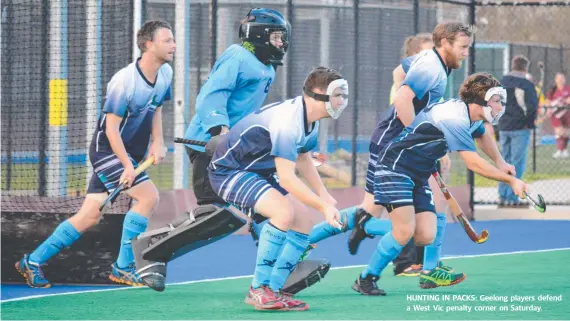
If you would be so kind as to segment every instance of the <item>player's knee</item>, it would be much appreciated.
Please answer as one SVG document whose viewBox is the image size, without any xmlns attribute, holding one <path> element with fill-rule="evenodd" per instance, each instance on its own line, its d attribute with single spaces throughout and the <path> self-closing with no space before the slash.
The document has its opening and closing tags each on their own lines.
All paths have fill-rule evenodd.
<svg viewBox="0 0 570 321">
<path fill-rule="evenodd" d="M 271 220 L 278 222 L 280 226 L 286 226 L 290 227 L 295 220 L 295 215 L 293 207 L 287 202 L 280 202 L 279 206 L 275 206 L 275 207 L 272 211 Z"/>
<path fill-rule="evenodd" d="M 96 208 L 87 209 L 83 207 L 71 220 L 79 231 L 81 232 L 86 230 L 93 226 L 97 225 L 101 221 L 103 214 Z"/>
<path fill-rule="evenodd" d="M 159 204 L 160 200 L 159 192 L 158 191 L 154 185 L 152 185 L 145 189 L 144 194 L 143 192 L 141 196 L 136 199 L 139 204 L 150 212 L 153 212 Z"/>
<path fill-rule="evenodd" d="M 75 223 L 80 226 L 80 230 L 85 230 L 90 227 L 98 224 L 102 218 L 103 214 L 99 210 L 100 205 L 106 200 L 107 194 L 105 193 L 94 193 L 92 194 L 87 194 L 84 203 L 80 209 L 74 217 L 77 219 Z"/>
<path fill-rule="evenodd" d="M 395 239 L 401 244 L 406 244 L 414 235 L 414 228 L 413 224 L 402 224 L 398 225 L 394 224 L 393 227 L 392 234 L 394 238 Z"/>
<path fill-rule="evenodd" d="M 419 231 L 418 229 L 414 235 L 414 241 L 416 245 L 422 246 L 426 246 L 431 244 L 435 241 L 436 232 L 435 230 L 425 229 L 420 229 Z"/>
</svg>

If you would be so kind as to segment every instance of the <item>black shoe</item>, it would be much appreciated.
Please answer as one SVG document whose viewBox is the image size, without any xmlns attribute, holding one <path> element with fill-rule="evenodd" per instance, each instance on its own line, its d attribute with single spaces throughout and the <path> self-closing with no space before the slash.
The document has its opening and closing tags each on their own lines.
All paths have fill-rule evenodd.
<svg viewBox="0 0 570 321">
<path fill-rule="evenodd" d="M 348 243 L 349 253 L 353 255 L 357 253 L 360 244 L 366 237 L 373 238 L 375 236 L 371 236 L 366 233 L 364 227 L 365 222 L 372 218 L 372 217 L 369 213 L 362 209 L 359 209 L 354 217 L 354 226 L 351 233 L 349 237 Z"/>
<path fill-rule="evenodd" d="M 369 274 L 364 278 L 361 276 L 356 280 L 352 286 L 353 290 L 362 294 L 363 295 L 382 296 L 386 296 L 386 292 L 383 290 L 378 288 L 377 283 L 379 277 L 374 275 Z"/>
</svg>

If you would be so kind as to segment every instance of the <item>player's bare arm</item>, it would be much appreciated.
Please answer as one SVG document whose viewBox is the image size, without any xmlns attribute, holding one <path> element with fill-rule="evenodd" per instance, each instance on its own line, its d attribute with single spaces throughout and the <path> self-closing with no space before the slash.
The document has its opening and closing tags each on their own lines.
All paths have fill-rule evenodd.
<svg viewBox="0 0 570 321">
<path fill-rule="evenodd" d="M 332 205 L 336 205 L 336 201 L 328 192 L 322 181 L 322 180 L 311 158 L 310 153 L 302 153 L 298 155 L 296 166 L 299 172 L 305 179 L 311 188 L 326 202 Z"/>
<path fill-rule="evenodd" d="M 122 164 L 124 168 L 124 172 L 121 176 L 120 181 L 127 181 L 126 186 L 129 187 L 131 186 L 136 176 L 134 167 L 129 158 L 122 139 L 120 132 L 120 125 L 123 119 L 123 118 L 115 114 L 111 113 L 107 113 L 106 120 L 106 134 L 112 149 L 113 153 L 118 157 Z"/>
<path fill-rule="evenodd" d="M 475 152 L 469 151 L 460 151 L 459 154 L 464 161 L 468 169 L 484 177 L 509 184 L 512 187 L 515 194 L 522 198 L 525 198 L 524 193 L 528 191 L 528 186 L 522 181 L 513 176 L 503 172 L 489 163 Z"/>
<path fill-rule="evenodd" d="M 296 163 L 286 159 L 278 157 L 275 158 L 275 163 L 280 185 L 304 204 L 317 210 L 325 215 L 327 222 L 333 226 L 341 227 L 339 225 L 336 221 L 340 221 L 340 215 L 337 209 L 327 203 L 313 192 L 313 191 L 298 178 L 295 172 Z"/>
<path fill-rule="evenodd" d="M 496 143 L 489 132 L 485 132 L 481 137 L 476 138 L 477 145 L 486 155 L 490 157 L 500 170 L 506 173 L 510 173 L 512 175 L 516 175 L 516 170 L 514 166 L 510 164 L 506 163 L 500 152 Z"/>
<path fill-rule="evenodd" d="M 151 145 L 149 149 L 149 156 L 154 156 L 155 158 L 154 165 L 159 164 L 164 158 L 166 154 L 166 149 L 164 143 L 163 133 L 162 126 L 162 107 L 157 107 L 153 116 L 152 125 L 151 131 L 152 141 Z"/>
<path fill-rule="evenodd" d="M 410 87 L 406 85 L 402 85 L 398 90 L 395 96 L 394 101 L 394 106 L 397 114 L 400 120 L 405 126 L 409 126 L 415 118 L 415 113 L 413 104 L 413 100 L 416 95 Z"/>
</svg>

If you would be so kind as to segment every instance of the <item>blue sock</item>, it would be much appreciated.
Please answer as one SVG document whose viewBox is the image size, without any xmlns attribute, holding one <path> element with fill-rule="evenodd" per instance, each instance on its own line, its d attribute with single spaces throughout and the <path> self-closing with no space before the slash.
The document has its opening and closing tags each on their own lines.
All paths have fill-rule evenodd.
<svg viewBox="0 0 570 321">
<path fill-rule="evenodd" d="M 378 218 L 373 217 L 367 221 L 364 225 L 365 232 L 370 235 L 377 235 L 382 236 L 386 234 L 391 231 L 392 227 L 392 224 L 390 220 L 376 219 Z"/>
<path fill-rule="evenodd" d="M 380 276 L 384 268 L 394 259 L 399 255 L 402 250 L 403 246 L 397 243 L 393 236 L 391 232 L 387 232 L 380 240 L 376 249 L 373 254 L 369 264 L 362 273 L 361 276 L 364 278 L 369 274 L 377 276 Z"/>
<path fill-rule="evenodd" d="M 39 264 L 43 264 L 53 256 L 60 252 L 64 248 L 68 247 L 80 237 L 80 233 L 75 228 L 68 220 L 67 220 L 58 225 L 58 226 L 50 236 L 29 256 L 29 260 Z"/>
<path fill-rule="evenodd" d="M 309 235 L 291 230 L 289 230 L 287 234 L 287 238 L 282 252 L 279 257 L 278 257 L 272 272 L 269 287 L 274 291 L 278 291 L 282 288 L 290 274 L 295 267 L 302 254 L 309 244 Z"/>
<path fill-rule="evenodd" d="M 425 246 L 424 259 L 423 270 L 431 270 L 437 267 L 441 256 L 441 246 L 443 242 L 443 239 L 446 226 L 446 213 L 437 213 L 437 229 L 436 236 L 432 244 Z"/>
<path fill-rule="evenodd" d="M 131 210 L 129 210 L 126 215 L 124 220 L 120 247 L 119 254 L 117 259 L 117 263 L 118 267 L 123 268 L 128 266 L 134 259 L 134 255 L 132 251 L 131 240 L 140 234 L 145 231 L 148 223 L 148 218 L 145 217 Z"/>
<path fill-rule="evenodd" d="M 252 283 L 252 288 L 258 288 L 264 285 L 269 285 L 273 268 L 283 245 L 287 237 L 287 232 L 281 230 L 277 228 L 271 222 L 265 224 L 260 234 L 257 256 L 256 262 L 256 266 Z"/>
<path fill-rule="evenodd" d="M 330 225 L 325 221 L 313 226 L 309 236 L 309 240 L 310 244 L 314 244 L 327 238 L 339 234 L 343 232 L 343 231 Z M 354 227 L 354 217 L 358 209 L 357 207 L 350 207 L 340 211 L 342 223 L 347 222 L 348 231 Z"/>
</svg>

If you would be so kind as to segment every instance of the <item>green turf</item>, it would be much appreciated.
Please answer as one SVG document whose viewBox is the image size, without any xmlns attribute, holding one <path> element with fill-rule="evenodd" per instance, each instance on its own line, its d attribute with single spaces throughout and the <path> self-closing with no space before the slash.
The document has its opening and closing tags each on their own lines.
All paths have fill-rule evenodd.
<svg viewBox="0 0 570 321">
<path fill-rule="evenodd" d="M 570 251 L 560 251 L 454 259 L 446 262 L 457 270 L 467 273 L 468 277 L 464 283 L 452 287 L 424 290 L 418 288 L 418 278 L 395 277 L 387 269 L 379 285 L 389 293 L 387 297 L 364 297 L 350 290 L 350 286 L 361 269 L 355 268 L 331 271 L 323 282 L 303 292 L 298 298 L 306 301 L 311 306 L 307 312 L 259 312 L 242 302 L 250 282 L 249 278 L 171 286 L 160 294 L 147 288 L 51 297 L 6 303 L 2 304 L 2 318 L 6 320 L 25 319 L 59 320 L 64 319 L 152 320 L 157 319 L 175 320 L 186 319 L 275 319 L 336 320 L 344 319 L 357 320 L 388 319 L 404 320 L 427 319 L 434 320 L 503 319 L 550 320 L 569 318 L 570 314 L 570 281 L 568 283 Z M 534 297 L 535 302 L 519 303 L 484 302 L 478 299 L 482 296 L 525 296 Z M 444 312 L 449 307 L 464 307 L 478 306 L 495 307 L 496 312 Z M 541 312 L 498 311 L 502 305 L 510 310 L 512 305 L 537 306 L 541 308 Z M 551 302 L 537 301 L 540 295 L 562 296 L 562 302 Z M 434 295 L 440 299 L 413 301 L 407 297 L 416 295 Z M 474 296 L 475 301 L 462 301 L 457 296 Z M 413 311 L 414 306 L 430 307 L 430 311 Z M 434 311 L 433 305 L 443 306 L 443 312 Z M 451 300 L 443 302 L 443 295 L 449 295 Z"/>
</svg>

